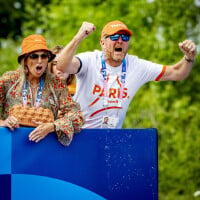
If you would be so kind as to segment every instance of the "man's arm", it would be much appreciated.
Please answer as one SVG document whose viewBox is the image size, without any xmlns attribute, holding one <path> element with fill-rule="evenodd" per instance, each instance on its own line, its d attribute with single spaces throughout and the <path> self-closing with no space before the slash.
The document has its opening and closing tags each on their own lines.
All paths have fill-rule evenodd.
<svg viewBox="0 0 200 200">
<path fill-rule="evenodd" d="M 184 54 L 184 57 L 176 64 L 171 66 L 167 66 L 164 75 L 161 77 L 160 81 L 164 81 L 171 80 L 177 81 L 182 80 L 188 77 L 192 68 L 194 60 L 195 57 L 197 52 L 196 47 L 196 45 L 190 40 L 186 40 L 181 43 L 179 43 L 179 47 Z"/>
<path fill-rule="evenodd" d="M 91 23 L 85 22 L 83 22 L 78 32 L 74 37 L 59 54 L 58 56 L 57 63 L 57 69 L 61 71 L 71 73 L 69 74 L 74 74 L 78 72 L 80 66 L 80 62 L 74 55 L 78 47 L 82 40 L 88 36 L 89 34 L 95 30 L 95 26 Z"/>
</svg>

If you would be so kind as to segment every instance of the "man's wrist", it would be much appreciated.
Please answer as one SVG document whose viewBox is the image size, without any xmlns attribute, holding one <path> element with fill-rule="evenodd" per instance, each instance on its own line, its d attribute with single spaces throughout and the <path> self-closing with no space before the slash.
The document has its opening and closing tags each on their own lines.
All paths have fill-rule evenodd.
<svg viewBox="0 0 200 200">
<path fill-rule="evenodd" d="M 185 54 L 184 58 L 187 62 L 192 63 L 194 63 L 194 58 L 192 59 L 188 58 Z"/>
</svg>

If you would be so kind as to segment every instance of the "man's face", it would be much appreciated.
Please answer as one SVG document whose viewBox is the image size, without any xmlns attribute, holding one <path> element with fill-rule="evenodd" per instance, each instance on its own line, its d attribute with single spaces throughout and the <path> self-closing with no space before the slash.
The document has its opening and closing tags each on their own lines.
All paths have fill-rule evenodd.
<svg viewBox="0 0 200 200">
<path fill-rule="evenodd" d="M 108 117 L 105 117 L 104 119 L 104 123 L 106 123 L 107 125 L 108 121 Z"/>
<path fill-rule="evenodd" d="M 123 59 L 127 53 L 129 45 L 129 41 L 123 41 L 121 36 L 120 35 L 118 40 L 112 41 L 110 37 L 108 36 L 103 39 L 101 44 L 103 52 L 104 52 L 105 59 L 108 64 L 115 67 L 115 66 L 119 66 L 122 63 Z M 119 34 L 123 34 L 127 35 L 128 34 L 124 31 L 120 31 L 113 35 Z"/>
</svg>

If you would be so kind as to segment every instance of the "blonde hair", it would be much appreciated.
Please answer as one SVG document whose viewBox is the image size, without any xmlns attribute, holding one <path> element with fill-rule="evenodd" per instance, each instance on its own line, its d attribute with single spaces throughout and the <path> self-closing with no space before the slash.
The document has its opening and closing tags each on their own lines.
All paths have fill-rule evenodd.
<svg viewBox="0 0 200 200">
<path fill-rule="evenodd" d="M 19 87 L 22 92 L 23 88 L 23 87 L 26 80 L 26 76 L 28 71 L 28 67 L 27 69 L 27 73 L 26 71 L 25 67 L 26 69 L 24 62 L 24 57 L 21 61 L 20 65 L 19 63 L 20 78 Z"/>
<path fill-rule="evenodd" d="M 52 47 L 52 52 L 55 54 L 57 54 L 61 52 L 64 48 L 63 46 L 58 45 L 56 46 L 53 48 Z"/>
</svg>

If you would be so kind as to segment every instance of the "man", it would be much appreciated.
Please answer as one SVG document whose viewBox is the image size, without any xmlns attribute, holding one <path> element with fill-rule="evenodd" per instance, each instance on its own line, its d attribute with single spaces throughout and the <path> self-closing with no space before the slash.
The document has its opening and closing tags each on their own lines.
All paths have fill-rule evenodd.
<svg viewBox="0 0 200 200">
<path fill-rule="evenodd" d="M 127 54 L 129 46 L 129 41 L 132 34 L 126 25 L 120 21 L 112 21 L 105 25 L 102 31 L 100 42 L 102 51 L 87 52 L 74 56 L 76 50 L 82 40 L 95 30 L 94 25 L 84 21 L 78 32 L 69 44 L 64 49 L 61 53 L 59 58 L 57 67 L 58 69 L 72 74 L 76 73 L 77 79 L 77 90 L 74 99 L 79 103 L 86 118 L 86 122 L 83 128 L 99 128 L 103 127 L 103 120 L 106 115 L 113 125 L 108 128 L 121 128 L 129 105 L 132 99 L 140 87 L 147 82 L 155 80 L 158 81 L 174 80 L 176 81 L 185 79 L 191 71 L 196 53 L 196 47 L 194 43 L 189 40 L 179 43 L 179 47 L 185 56 L 175 65 L 169 66 L 157 64 L 141 59 L 136 56 Z"/>
<path fill-rule="evenodd" d="M 108 121 L 109 119 L 106 115 L 103 119 L 102 128 L 108 128 Z"/>
</svg>

